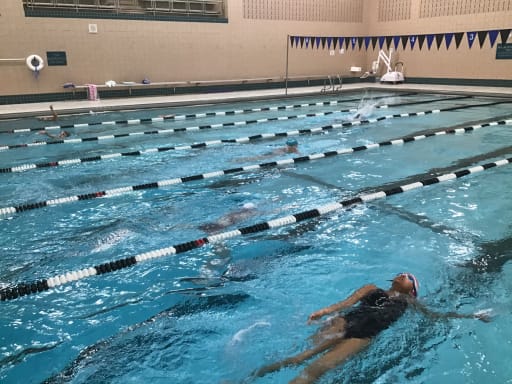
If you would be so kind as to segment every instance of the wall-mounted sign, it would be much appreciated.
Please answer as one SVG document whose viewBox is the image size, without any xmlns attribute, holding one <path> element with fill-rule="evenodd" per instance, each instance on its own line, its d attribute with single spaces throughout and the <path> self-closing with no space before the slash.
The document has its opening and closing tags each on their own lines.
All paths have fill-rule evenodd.
<svg viewBox="0 0 512 384">
<path fill-rule="evenodd" d="M 512 59 L 512 43 L 499 43 L 501 44 L 497 44 L 496 55 L 496 59 Z"/>
<path fill-rule="evenodd" d="M 48 66 L 65 66 L 67 65 L 67 61 L 66 52 L 64 51 L 47 51 L 46 56 L 47 54 L 47 60 Z"/>
</svg>

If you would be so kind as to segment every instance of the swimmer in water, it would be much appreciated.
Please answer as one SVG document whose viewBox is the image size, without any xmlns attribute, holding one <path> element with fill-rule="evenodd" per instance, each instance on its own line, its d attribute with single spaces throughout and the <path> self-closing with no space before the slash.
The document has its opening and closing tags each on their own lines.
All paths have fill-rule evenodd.
<svg viewBox="0 0 512 384">
<path fill-rule="evenodd" d="M 52 114 L 51 116 L 42 116 L 38 118 L 38 120 L 43 121 L 55 121 L 58 119 L 58 115 L 51 104 L 49 107 Z"/>
<path fill-rule="evenodd" d="M 452 312 L 443 314 L 430 311 L 416 301 L 419 290 L 419 282 L 412 273 L 399 273 L 392 281 L 391 287 L 387 290 L 381 289 L 372 284 L 363 286 L 345 300 L 314 312 L 309 316 L 308 323 L 318 320 L 324 316 L 333 314 L 312 338 L 314 342 L 314 347 L 297 355 L 263 367 L 256 371 L 252 376 L 259 377 L 277 371 L 286 366 L 298 365 L 321 353 L 325 353 L 305 368 L 300 375 L 290 382 L 296 384 L 313 383 L 330 370 L 337 367 L 350 357 L 358 353 L 368 346 L 373 338 L 400 318 L 409 306 L 414 307 L 426 315 L 435 318 L 471 318 L 489 322 L 489 317 L 484 314 L 475 314 L 465 315 Z"/>
<path fill-rule="evenodd" d="M 257 213 L 256 205 L 252 203 L 245 203 L 241 208 L 227 214 L 221 217 L 214 222 L 204 224 L 199 226 L 199 228 L 209 234 L 215 233 L 220 231 L 232 225 L 236 224 L 249 218 L 253 216 Z"/>
<path fill-rule="evenodd" d="M 270 152 L 258 156 L 242 158 L 237 160 L 237 162 L 244 161 L 256 161 L 274 157 L 277 156 L 287 154 L 300 154 L 298 147 L 298 142 L 295 138 L 291 138 L 286 141 L 286 146 L 278 148 Z"/>
<path fill-rule="evenodd" d="M 38 134 L 45 135 L 53 139 L 59 139 L 57 140 L 63 139 L 70 136 L 70 133 L 66 131 L 62 131 L 57 135 L 53 135 L 49 133 L 45 130 L 41 130 L 43 131 L 39 131 Z"/>
</svg>

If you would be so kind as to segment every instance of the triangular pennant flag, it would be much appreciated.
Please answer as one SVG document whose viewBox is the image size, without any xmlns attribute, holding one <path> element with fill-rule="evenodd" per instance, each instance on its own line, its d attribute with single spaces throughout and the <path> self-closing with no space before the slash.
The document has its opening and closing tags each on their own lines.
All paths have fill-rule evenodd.
<svg viewBox="0 0 512 384">
<path fill-rule="evenodd" d="M 331 47 L 331 46 L 333 39 L 332 37 L 328 37 L 326 38 L 327 42 L 327 46 L 330 51 Z"/>
<path fill-rule="evenodd" d="M 306 39 L 302 36 L 299 37 L 300 41 L 301 48 L 303 48 L 305 40 Z"/>
<path fill-rule="evenodd" d="M 290 38 L 290 43 L 292 48 L 293 48 L 295 40 L 295 37 L 293 36 L 288 37 Z"/>
<path fill-rule="evenodd" d="M 338 41 L 338 38 L 335 38 L 334 36 L 333 41 L 333 49 L 336 50 Z"/>
<path fill-rule="evenodd" d="M 459 32 L 454 34 L 455 36 L 455 41 L 457 50 L 459 47 L 464 34 L 462 33 L 464 32 Z"/>
<path fill-rule="evenodd" d="M 429 34 L 425 37 L 427 37 L 427 46 L 429 50 L 430 50 L 435 36 L 433 34 Z"/>
<path fill-rule="evenodd" d="M 305 37 L 304 39 L 305 41 L 305 45 L 307 49 L 309 47 L 310 39 L 309 37 Z"/>
<path fill-rule="evenodd" d="M 499 33 L 499 31 L 497 30 L 492 30 L 494 31 L 489 31 L 489 35 L 491 44 L 491 48 L 493 47 L 496 41 L 497 37 Z"/>
<path fill-rule="evenodd" d="M 321 41 L 321 37 L 317 37 L 315 38 L 316 42 L 316 47 L 318 50 Z"/>
<path fill-rule="evenodd" d="M 355 46 L 357 42 L 357 38 L 355 37 L 351 37 L 351 47 L 353 51 L 355 47 Z"/>
<path fill-rule="evenodd" d="M 372 44 L 372 49 L 375 50 L 376 44 L 378 40 L 378 38 L 377 37 L 373 37 L 371 38 Z"/>
<path fill-rule="evenodd" d="M 400 41 L 400 36 L 395 36 L 393 37 L 394 47 L 396 51 L 398 49 L 398 45 Z"/>
<path fill-rule="evenodd" d="M 481 31 L 477 32 L 480 48 L 482 48 L 488 33 L 488 31 Z"/>
<path fill-rule="evenodd" d="M 345 46 L 345 50 L 348 50 L 348 47 L 350 42 L 350 38 L 348 37 L 347 36 L 344 40 Z"/>
<path fill-rule="evenodd" d="M 371 37 L 368 36 L 364 38 L 365 45 L 365 49 L 368 50 L 369 44 L 370 46 Z"/>
<path fill-rule="evenodd" d="M 358 40 L 358 46 L 359 50 L 361 50 L 364 39 L 363 37 L 359 37 L 357 38 Z"/>
<path fill-rule="evenodd" d="M 312 50 L 314 48 L 315 44 L 317 38 L 313 36 L 310 37 L 311 46 Z"/>
<path fill-rule="evenodd" d="M 339 44 L 339 48 L 342 49 L 344 41 L 345 40 L 344 37 L 338 37 Z"/>
<path fill-rule="evenodd" d="M 385 43 L 385 38 L 384 36 L 380 36 L 378 39 L 379 43 L 379 49 L 382 49 L 383 47 L 384 41 Z"/>
<path fill-rule="evenodd" d="M 501 43 L 504 44 L 506 43 L 509 37 L 511 30 L 512 29 L 504 29 L 500 31 Z"/>
<path fill-rule="evenodd" d="M 386 36 L 386 46 L 388 50 L 389 50 L 391 42 L 392 42 L 393 37 L 391 36 Z"/>
<path fill-rule="evenodd" d="M 402 48 L 403 49 L 405 50 L 409 36 L 401 36 Z"/>
<path fill-rule="evenodd" d="M 427 35 L 419 35 L 418 38 L 419 43 L 419 47 L 420 51 L 422 50 L 423 46 L 426 36 Z"/>
<path fill-rule="evenodd" d="M 414 48 L 414 46 L 416 42 L 417 38 L 417 36 L 409 36 L 409 41 L 411 49 L 412 51 Z"/>
<path fill-rule="evenodd" d="M 321 37 L 322 48 L 325 49 L 326 41 L 327 38 L 325 37 Z"/>
<path fill-rule="evenodd" d="M 467 32 L 467 36 L 468 44 L 469 48 L 471 49 L 474 42 L 476 38 L 476 32 Z"/>
<path fill-rule="evenodd" d="M 440 33 L 438 34 L 435 35 L 435 36 L 437 48 L 438 49 L 440 48 L 444 35 L 445 34 Z"/>
<path fill-rule="evenodd" d="M 454 34 L 455 33 L 447 33 L 446 32 L 445 37 L 446 48 L 449 49 L 449 47 L 453 38 Z"/>
</svg>

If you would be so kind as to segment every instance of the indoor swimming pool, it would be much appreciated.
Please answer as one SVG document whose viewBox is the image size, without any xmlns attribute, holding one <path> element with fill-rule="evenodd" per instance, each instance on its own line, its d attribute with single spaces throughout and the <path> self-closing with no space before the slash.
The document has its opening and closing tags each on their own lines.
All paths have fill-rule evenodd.
<svg viewBox="0 0 512 384">
<path fill-rule="evenodd" d="M 512 99 L 466 95 L 393 92 L 383 90 L 290 98 L 72 115 L 62 114 L 56 122 L 42 122 L 32 117 L 0 121 L 0 289 L 0 383 L 286 383 L 298 375 L 306 364 L 257 378 L 249 377 L 254 370 L 305 350 L 319 324 L 306 324 L 310 313 L 344 299 L 362 285 L 373 283 L 384 289 L 398 272 L 411 271 L 420 281 L 419 301 L 435 311 L 469 314 L 485 310 L 493 320 L 487 323 L 471 319 L 433 320 L 412 309 L 374 339 L 367 349 L 323 377 L 320 383 L 512 383 L 512 369 L 506 357 L 512 355 L 512 262 L 512 113 Z M 297 153 L 283 151 L 290 139 L 297 140 Z M 53 138 L 41 133 L 57 136 L 65 130 L 70 136 Z"/>
</svg>

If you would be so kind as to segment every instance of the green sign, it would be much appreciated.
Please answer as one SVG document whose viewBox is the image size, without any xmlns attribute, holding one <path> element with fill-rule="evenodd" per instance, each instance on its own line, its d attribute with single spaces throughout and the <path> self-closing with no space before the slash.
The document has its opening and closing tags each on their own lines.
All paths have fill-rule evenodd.
<svg viewBox="0 0 512 384">
<path fill-rule="evenodd" d="M 47 51 L 47 60 L 48 66 L 65 66 L 67 65 L 67 61 L 66 52 L 64 51 Z"/>
<path fill-rule="evenodd" d="M 501 44 L 497 44 L 496 57 L 496 59 L 512 59 L 512 43 L 507 43 Z"/>
</svg>

